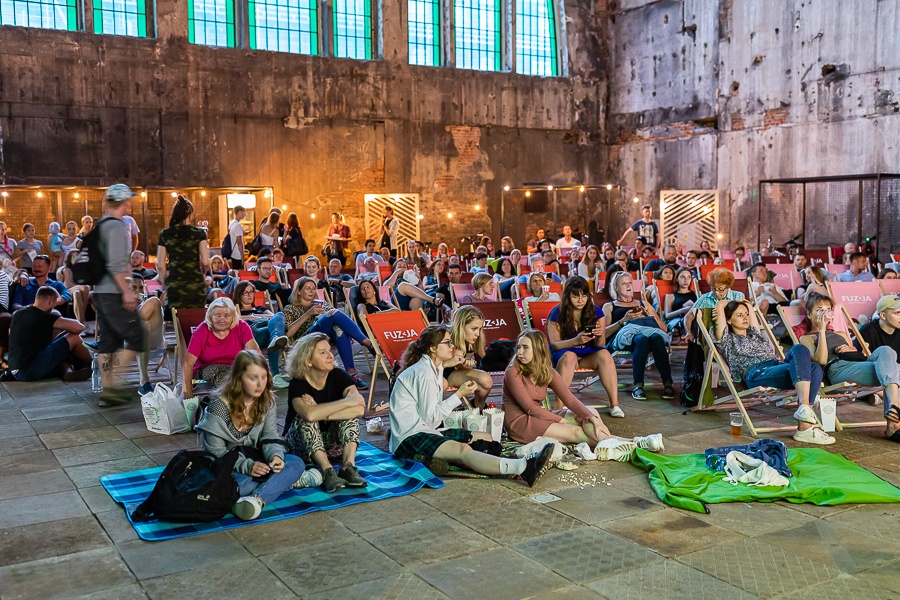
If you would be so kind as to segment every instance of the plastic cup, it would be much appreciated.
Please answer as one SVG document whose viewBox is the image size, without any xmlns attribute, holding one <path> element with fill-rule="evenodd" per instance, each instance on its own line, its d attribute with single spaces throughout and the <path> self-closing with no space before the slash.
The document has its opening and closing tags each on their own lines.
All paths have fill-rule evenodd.
<svg viewBox="0 0 900 600">
<path fill-rule="evenodd" d="M 733 437 L 740 438 L 742 434 L 743 414 L 739 412 L 732 412 L 730 414 L 731 434 Z"/>
</svg>

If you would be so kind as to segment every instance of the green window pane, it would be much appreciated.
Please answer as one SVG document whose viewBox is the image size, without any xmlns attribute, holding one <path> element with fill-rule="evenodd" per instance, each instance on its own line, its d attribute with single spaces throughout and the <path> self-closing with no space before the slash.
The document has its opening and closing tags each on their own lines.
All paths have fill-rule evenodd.
<svg viewBox="0 0 900 600">
<path fill-rule="evenodd" d="M 342 58 L 369 59 L 373 58 L 373 42 L 372 35 L 373 31 L 371 5 L 371 0 L 334 0 L 333 9 L 334 43 L 334 56 Z"/>
<path fill-rule="evenodd" d="M 408 0 L 408 45 L 409 63 L 414 65 L 441 66 L 440 8 L 440 0 Z"/>
<path fill-rule="evenodd" d="M 305 54 L 312 55 L 318 54 L 319 41 L 317 28 L 318 12 L 316 0 L 251 0 L 249 5 L 250 47 L 254 49 Z"/>
<path fill-rule="evenodd" d="M 79 27 L 75 0 L 0 0 L 0 25 L 6 25 L 75 31 Z"/>
<path fill-rule="evenodd" d="M 94 27 L 95 33 L 101 34 L 137 37 L 146 37 L 147 33 L 145 0 L 94 0 Z"/>
<path fill-rule="evenodd" d="M 516 9 L 516 71 L 521 74 L 541 76 L 558 76 L 556 21 L 553 0 L 517 0 Z"/>
<path fill-rule="evenodd" d="M 455 34 L 456 66 L 460 68 L 490 71 L 498 71 L 502 69 L 501 58 L 501 44 L 502 40 L 501 29 L 502 20 L 500 0 L 454 0 Z"/>
<path fill-rule="evenodd" d="M 235 47 L 236 41 L 233 0 L 188 0 L 188 32 L 189 42 L 204 45 L 227 47 Z"/>
</svg>

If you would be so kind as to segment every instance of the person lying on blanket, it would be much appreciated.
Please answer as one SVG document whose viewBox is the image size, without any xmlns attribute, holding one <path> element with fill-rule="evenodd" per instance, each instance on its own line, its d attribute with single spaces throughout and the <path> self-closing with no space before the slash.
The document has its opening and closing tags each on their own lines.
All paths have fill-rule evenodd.
<svg viewBox="0 0 900 600">
<path fill-rule="evenodd" d="M 322 472 L 324 491 L 334 493 L 346 487 L 362 488 L 368 486 L 355 467 L 355 458 L 359 445 L 359 417 L 365 413 L 365 401 L 358 391 L 352 376 L 342 369 L 335 368 L 335 360 L 330 348 L 330 340 L 325 333 L 311 333 L 303 337 L 295 346 L 288 357 L 288 368 L 292 377 L 288 391 L 289 405 L 285 420 L 284 435 L 292 450 L 309 463 L 315 463 Z M 341 458 L 342 468 L 336 474 L 330 460 Z"/>
<path fill-rule="evenodd" d="M 449 462 L 461 464 L 478 473 L 489 475 L 518 475 L 532 488 L 549 468 L 554 444 L 547 444 L 534 457 L 527 459 L 502 458 L 473 450 L 470 442 L 491 439 L 488 434 L 457 428 L 438 431 L 443 421 L 461 403 L 463 397 L 474 392 L 478 384 L 470 380 L 464 381 L 458 391 L 447 398 L 442 398 L 443 386 L 441 371 L 443 364 L 454 356 L 454 345 L 447 327 L 440 325 L 426 327 L 417 339 L 409 345 L 402 358 L 403 369 L 394 384 L 389 403 L 391 431 L 390 447 L 395 457 L 419 461 L 437 475 L 445 475 L 449 469 Z"/>
<path fill-rule="evenodd" d="M 664 449 L 661 433 L 640 437 L 630 440 L 613 436 L 595 409 L 586 406 L 574 396 L 557 371 L 552 368 L 547 338 L 541 331 L 527 330 L 518 337 L 515 357 L 505 372 L 503 386 L 505 425 L 511 439 L 524 444 L 533 443 L 538 437 L 549 437 L 566 444 L 588 444 L 590 448 L 595 448 L 601 460 L 629 461 L 636 446 L 657 452 Z M 574 416 L 577 424 L 568 423 L 564 417 L 542 407 L 549 387 Z"/>
<path fill-rule="evenodd" d="M 258 518 L 264 507 L 292 488 L 309 487 L 310 474 L 304 474 L 304 463 L 299 457 L 285 453 L 276 426 L 276 405 L 272 392 L 272 377 L 265 357 L 256 351 L 242 350 L 235 357 L 229 376 L 205 410 L 197 429 L 200 434 L 201 448 L 219 457 L 237 446 L 248 448 L 235 464 L 234 474 L 240 489 L 240 497 L 231 510 L 241 520 L 252 520 Z"/>
<path fill-rule="evenodd" d="M 898 393 L 900 386 L 900 370 L 898 370 L 897 354 L 890 346 L 883 346 L 875 349 L 868 358 L 856 350 L 846 333 L 827 329 L 834 316 L 834 302 L 830 297 L 813 294 L 807 301 L 806 306 L 808 319 L 811 324 L 810 332 L 800 338 L 800 342 L 809 349 L 814 361 L 822 366 L 825 375 L 831 383 L 850 382 L 865 386 L 884 386 L 884 403 L 885 417 L 888 422 L 885 434 L 892 441 L 900 441 L 900 437 L 897 433 L 900 416 Z"/>
<path fill-rule="evenodd" d="M 760 386 L 787 389 L 792 387 L 796 390 L 799 406 L 794 415 L 799 429 L 792 435 L 795 440 L 812 444 L 829 445 L 835 443 L 835 439 L 822 430 L 811 404 L 819 390 L 823 377 L 822 367 L 813 361 L 810 351 L 806 346 L 798 344 L 793 346 L 782 362 L 767 338 L 760 332 L 756 312 L 747 299 L 736 301 L 721 300 L 717 305 L 716 318 L 710 329 L 717 348 L 724 356 L 733 377 L 739 381 L 743 380 L 749 388 Z"/>
</svg>

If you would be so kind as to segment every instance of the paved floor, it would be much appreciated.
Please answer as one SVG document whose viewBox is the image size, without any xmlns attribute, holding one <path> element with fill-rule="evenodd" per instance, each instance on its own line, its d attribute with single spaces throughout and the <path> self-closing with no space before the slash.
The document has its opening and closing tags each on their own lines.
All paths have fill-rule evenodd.
<svg viewBox="0 0 900 600">
<path fill-rule="evenodd" d="M 653 495 L 644 472 L 624 463 L 593 463 L 574 472 L 552 471 L 534 491 L 512 480 L 448 480 L 444 489 L 224 532 L 151 544 L 138 540 L 123 512 L 98 484 L 101 475 L 165 464 L 175 450 L 196 445 L 194 435 L 162 436 L 147 432 L 138 406 L 98 409 L 88 383 L 43 382 L 32 384 L 5 383 L 0 390 L 0 598 L 261 598 L 418 599 L 435 598 L 671 599 L 830 598 L 900 598 L 900 505 L 821 507 L 783 503 L 713 505 L 708 516 L 667 508 Z M 625 435 L 663 431 L 668 453 L 696 452 L 732 442 L 723 414 L 681 414 L 681 409 L 651 394 L 649 402 L 623 401 L 627 419 L 606 419 L 613 432 Z M 881 439 L 877 429 L 840 433 L 832 451 L 844 454 L 894 484 L 900 484 L 900 448 Z M 851 409 L 872 420 L 880 410 L 863 404 Z M 560 499 L 546 504 L 534 502 L 533 495 L 550 492 Z M 772 409 L 768 415 L 789 424 L 785 409 Z M 589 391 L 583 398 L 598 402 L 603 394 Z M 631 374 L 622 371 L 621 384 L 627 384 Z"/>
</svg>

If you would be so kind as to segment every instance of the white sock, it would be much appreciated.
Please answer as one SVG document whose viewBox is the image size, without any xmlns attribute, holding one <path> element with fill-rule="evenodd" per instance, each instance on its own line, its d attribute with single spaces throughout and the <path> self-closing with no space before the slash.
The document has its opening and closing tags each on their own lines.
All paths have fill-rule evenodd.
<svg viewBox="0 0 900 600">
<path fill-rule="evenodd" d="M 520 459 L 500 458 L 500 468 L 501 474 L 508 475 L 518 475 L 525 471 L 527 463 L 526 459 L 522 458 Z"/>
</svg>

